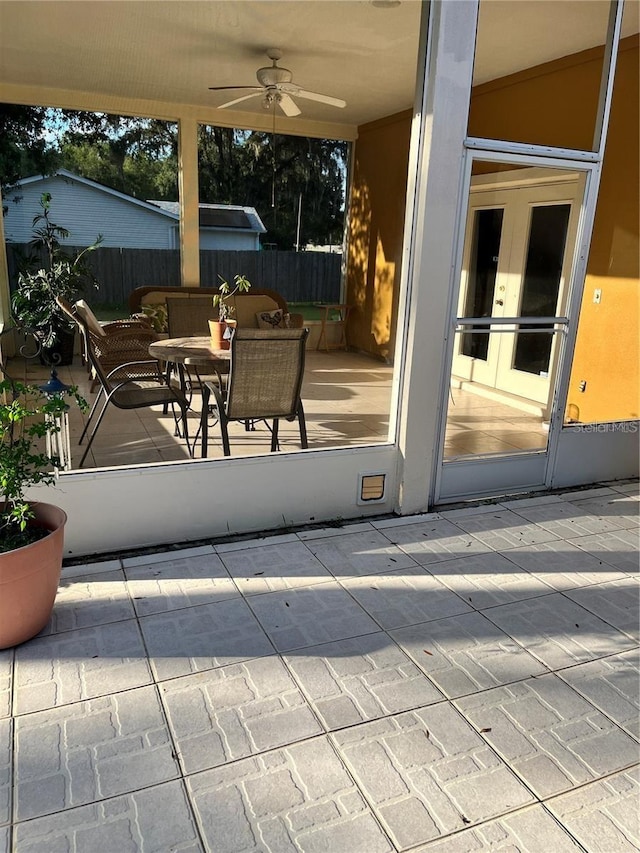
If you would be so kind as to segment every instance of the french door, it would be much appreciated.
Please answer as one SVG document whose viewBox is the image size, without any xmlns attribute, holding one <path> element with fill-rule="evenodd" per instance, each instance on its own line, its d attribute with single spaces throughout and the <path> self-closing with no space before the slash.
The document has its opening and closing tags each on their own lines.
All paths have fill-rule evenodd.
<svg viewBox="0 0 640 853">
<path fill-rule="evenodd" d="M 583 183 L 576 173 L 555 176 L 540 185 L 538 170 L 520 170 L 510 174 L 516 185 L 510 186 L 504 172 L 500 174 L 500 189 L 487 188 L 485 179 L 472 182 L 467 222 L 458 312 L 458 317 L 466 319 L 542 318 L 513 334 L 493 334 L 481 323 L 471 325 L 456 339 L 452 372 L 454 380 L 465 382 L 468 389 L 508 394 L 515 404 L 518 398 L 529 405 L 536 402 L 545 414 L 549 407 L 558 353 L 558 338 L 549 319 L 563 314 L 575 242 Z"/>
</svg>

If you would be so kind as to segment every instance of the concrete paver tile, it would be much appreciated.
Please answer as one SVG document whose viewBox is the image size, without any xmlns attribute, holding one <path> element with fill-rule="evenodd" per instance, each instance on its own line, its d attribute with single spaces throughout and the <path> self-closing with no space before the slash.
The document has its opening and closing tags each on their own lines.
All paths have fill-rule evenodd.
<svg viewBox="0 0 640 853">
<path fill-rule="evenodd" d="M 539 579 L 524 570 L 520 570 L 504 556 L 492 551 L 485 554 L 473 554 L 441 564 L 428 566 L 427 570 L 474 608 L 479 609 L 547 594 L 552 590 Z"/>
<path fill-rule="evenodd" d="M 632 528 L 582 537 L 572 540 L 574 544 L 598 559 L 628 574 L 640 574 L 640 561 L 639 557 L 640 541 L 638 530 Z"/>
<path fill-rule="evenodd" d="M 273 653 L 273 647 L 250 609 L 241 597 L 230 600 L 186 608 L 171 612 L 156 614 L 140 618 L 140 625 L 148 651 L 150 663 L 156 680 L 162 680 L 189 674 Z"/>
<path fill-rule="evenodd" d="M 513 509 L 524 518 L 561 538 L 570 539 L 576 537 L 617 530 L 626 526 L 611 517 L 604 517 L 589 510 L 584 501 L 579 504 L 561 500 L 559 502 L 532 507 L 521 506 Z"/>
<path fill-rule="evenodd" d="M 109 560 L 99 561 L 88 563 L 82 563 L 74 565 L 63 566 L 60 577 L 64 580 L 79 576 L 84 576 L 92 574 L 104 574 L 105 572 L 118 571 L 122 569 L 122 561 L 118 558 Z"/>
<path fill-rule="evenodd" d="M 472 606 L 423 568 L 416 567 L 360 578 L 342 579 L 341 584 L 378 623 L 385 629 L 395 628 L 472 611 Z"/>
<path fill-rule="evenodd" d="M 638 808 L 640 793 L 639 770 L 634 768 L 549 800 L 546 806 L 557 818 L 584 846 L 591 853 L 636 853 L 640 848 L 640 812 Z"/>
<path fill-rule="evenodd" d="M 52 614 L 48 624 L 39 635 L 40 637 L 56 633 L 135 618 L 135 614 L 128 592 L 122 570 L 62 578 L 59 585 Z"/>
<path fill-rule="evenodd" d="M 175 778 L 178 774 L 167 727 L 155 687 L 149 686 L 16 718 L 15 793 L 14 815 L 17 820 L 45 815 L 126 793 Z"/>
<path fill-rule="evenodd" d="M 420 564 L 427 565 L 468 555 L 489 552 L 490 548 L 478 539 L 466 533 L 450 521 L 437 516 L 425 521 L 380 529 L 388 539 Z"/>
<path fill-rule="evenodd" d="M 574 499 L 570 502 L 581 510 L 592 513 L 615 524 L 619 527 L 630 528 L 637 527 L 640 523 L 640 503 L 637 498 L 637 491 L 635 495 L 627 495 L 616 493 L 610 496 L 593 497 L 582 500 Z"/>
<path fill-rule="evenodd" d="M 225 552 L 221 554 L 225 566 L 241 592 L 246 595 L 250 595 L 310 585 L 333 579 L 332 575 L 301 541 L 294 539 L 293 541 L 276 545 L 265 543 L 262 548 L 245 549 L 240 551 Z"/>
<path fill-rule="evenodd" d="M 305 544 L 329 571 L 338 578 L 374 574 L 417 565 L 415 561 L 396 546 L 391 544 L 388 538 L 380 532 L 372 528 L 367 531 L 357 532 L 329 538 L 306 540 Z"/>
<path fill-rule="evenodd" d="M 125 569 L 143 565 L 155 565 L 162 562 L 196 558 L 202 556 L 209 556 L 215 553 L 213 545 L 203 545 L 187 548 L 169 549 L 155 553 L 148 553 L 133 557 L 126 557 L 122 559 L 122 564 Z"/>
<path fill-rule="evenodd" d="M 378 631 L 378 627 L 353 598 L 334 580 L 316 585 L 250 597 L 249 604 L 266 632 L 278 650 L 282 652 Z"/>
<path fill-rule="evenodd" d="M 137 613 L 141 616 L 230 599 L 239 596 L 238 592 L 219 557 L 211 550 L 208 554 L 162 561 L 156 563 L 140 564 L 124 568 L 128 586 Z"/>
<path fill-rule="evenodd" d="M 577 691 L 625 730 L 640 740 L 640 651 L 635 649 L 628 652 L 561 670 L 557 674 Z"/>
<path fill-rule="evenodd" d="M 636 501 L 640 501 L 640 485 L 638 480 L 631 480 L 629 481 L 612 481 L 607 484 L 611 487 L 613 491 L 618 492 L 633 497 Z"/>
<path fill-rule="evenodd" d="M 10 847 L 11 843 L 11 827 L 5 826 L 0 828 L 0 849 L 1 853 L 11 853 Z"/>
<path fill-rule="evenodd" d="M 511 510 L 501 509 L 495 509 L 491 512 L 455 516 L 454 521 L 456 525 L 474 536 L 493 550 L 501 551 L 506 549 L 552 541 L 561 538 L 556 534 L 552 533 L 533 523 L 528 522 L 520 515 Z"/>
<path fill-rule="evenodd" d="M 393 849 L 344 767 L 324 736 L 188 777 L 187 788 L 208 849 L 220 853 L 320 853 L 392 853 Z"/>
<path fill-rule="evenodd" d="M 214 549 L 217 554 L 221 555 L 237 551 L 246 551 L 254 549 L 260 550 L 266 547 L 271 547 L 293 542 L 300 542 L 298 536 L 294 533 L 277 534 L 266 536 L 259 536 L 256 538 L 242 538 L 237 541 L 225 542 L 214 545 Z"/>
<path fill-rule="evenodd" d="M 299 652 L 285 656 L 286 663 L 295 675 L 327 729 L 331 730 L 357 724 L 391 714 L 441 701 L 443 696 L 415 664 L 382 632 L 313 647 L 307 653 Z"/>
<path fill-rule="evenodd" d="M 24 853 L 43 853 L 47 851 L 72 850 L 76 853 L 125 853 L 168 853 L 203 853 L 181 781 L 171 781 L 153 787 L 17 824 L 16 829 L 16 849 Z"/>
<path fill-rule="evenodd" d="M 596 499 L 607 498 L 613 496 L 615 490 L 608 485 L 595 485 L 590 487 L 564 491 L 557 496 L 562 500 L 570 502 L 577 500 Z"/>
<path fill-rule="evenodd" d="M 480 613 L 470 613 L 391 631 L 391 635 L 449 699 L 548 672 L 546 667 Z"/>
<path fill-rule="evenodd" d="M 549 814 L 542 805 L 528 807 L 516 812 L 467 830 L 445 839 L 435 841 L 415 849 L 412 853 L 496 853 L 500 851 L 518 853 L 579 853 L 583 850 L 571 837 Z"/>
<path fill-rule="evenodd" d="M 138 626 L 134 619 L 37 638 L 16 648 L 14 695 L 14 714 L 22 714 L 47 709 L 152 683 L 152 678 Z"/>
<path fill-rule="evenodd" d="M 621 652 L 630 648 L 634 645 L 630 638 L 604 622 L 560 593 L 553 593 L 547 596 L 499 606 L 485 610 L 484 614 L 500 628 L 538 658 L 552 670 Z"/>
<path fill-rule="evenodd" d="M 627 578 L 611 581 L 580 589 L 567 591 L 567 596 L 614 627 L 640 642 L 640 578 Z"/>
<path fill-rule="evenodd" d="M 8 718 L 0 720 L 0 826 L 9 822 L 11 815 L 12 760 L 12 721 Z"/>
<path fill-rule="evenodd" d="M 320 734 L 322 729 L 303 695 L 295 684 L 282 661 L 275 657 L 257 659 L 165 682 L 161 685 L 160 692 L 183 769 L 186 774 L 210 768 Z"/>
<path fill-rule="evenodd" d="M 299 540 L 305 542 L 309 540 L 331 538 L 355 534 L 353 533 L 371 532 L 374 528 L 371 522 L 357 522 L 341 525 L 313 529 L 301 530 L 296 533 Z"/>
<path fill-rule="evenodd" d="M 572 542 L 559 540 L 549 543 L 543 543 L 508 550 L 505 555 L 508 559 L 530 573 L 553 589 L 560 591 L 610 580 L 616 580 L 627 577 L 626 573 L 617 569 L 580 548 L 574 539 Z"/>
<path fill-rule="evenodd" d="M 533 797 L 463 718 L 446 702 L 416 711 L 408 712 L 340 731 L 331 735 L 341 755 L 399 850 L 403 850 L 497 816 L 532 802 Z"/>
<path fill-rule="evenodd" d="M 12 689 L 13 671 L 14 649 L 0 650 L 0 719 L 11 715 L 11 701 Z"/>
<path fill-rule="evenodd" d="M 514 772 L 542 799 L 627 767 L 640 757 L 638 744 L 553 673 L 456 700 L 456 704 L 465 716 L 498 752 Z"/>
<path fill-rule="evenodd" d="M 419 513 L 409 516 L 372 518 L 370 524 L 377 530 L 383 531 L 398 527 L 405 527 L 414 524 L 420 526 L 426 522 L 430 522 L 436 520 L 442 520 L 442 515 L 437 512 L 427 512 L 425 513 Z M 393 536 L 393 532 L 387 532 L 386 536 Z"/>
</svg>

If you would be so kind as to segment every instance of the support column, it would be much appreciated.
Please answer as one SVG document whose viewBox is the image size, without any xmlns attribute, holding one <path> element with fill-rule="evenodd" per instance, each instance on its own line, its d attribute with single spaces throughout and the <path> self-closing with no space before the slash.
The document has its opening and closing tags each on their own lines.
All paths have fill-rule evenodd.
<svg viewBox="0 0 640 853">
<path fill-rule="evenodd" d="M 464 149 L 472 82 L 478 0 L 440 0 L 430 4 L 423 91 L 415 109 L 408 197 L 405 255 L 406 285 L 399 315 L 405 317 L 406 331 L 404 375 L 400 392 L 400 411 L 398 429 L 400 456 L 400 478 L 399 510 L 404 514 L 426 511 L 436 478 L 436 451 L 441 420 L 439 411 L 449 319 L 464 159 Z"/>
<path fill-rule="evenodd" d="M 180 208 L 180 244 L 181 286 L 200 287 L 199 234 L 199 201 L 198 176 L 197 121 L 190 119 L 180 119 L 179 126 L 178 165 Z"/>
<path fill-rule="evenodd" d="M 11 326 L 10 292 L 7 254 L 3 223 L 4 218 L 2 214 L 2 196 L 0 192 L 0 329 Z M 13 334 L 2 337 L 0 341 L 0 364 L 7 357 L 15 354 L 15 350 Z"/>
</svg>

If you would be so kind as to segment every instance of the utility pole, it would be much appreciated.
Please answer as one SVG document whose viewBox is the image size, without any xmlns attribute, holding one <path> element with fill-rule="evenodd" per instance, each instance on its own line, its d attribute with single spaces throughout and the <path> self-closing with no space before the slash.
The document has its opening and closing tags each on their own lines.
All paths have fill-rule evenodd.
<svg viewBox="0 0 640 853">
<path fill-rule="evenodd" d="M 299 194 L 298 211 L 297 221 L 296 242 L 296 252 L 299 252 L 300 238 L 301 212 L 302 193 Z"/>
</svg>

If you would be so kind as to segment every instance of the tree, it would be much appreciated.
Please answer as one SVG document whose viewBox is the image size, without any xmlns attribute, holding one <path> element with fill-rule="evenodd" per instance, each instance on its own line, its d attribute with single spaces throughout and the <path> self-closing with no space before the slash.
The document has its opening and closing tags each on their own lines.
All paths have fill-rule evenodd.
<svg viewBox="0 0 640 853">
<path fill-rule="evenodd" d="M 250 204 L 257 209 L 268 231 L 267 241 L 289 250 L 296 243 L 298 209 L 301 205 L 301 220 L 300 243 L 339 243 L 342 239 L 345 193 L 345 165 L 347 154 L 347 142 L 242 131 L 202 126 L 199 135 L 199 164 L 200 202 L 212 203 Z"/>
<path fill-rule="evenodd" d="M 345 169 L 347 142 L 273 134 L 202 125 L 198 128 L 200 201 L 206 203 L 249 205 L 256 208 L 268 230 L 267 241 L 285 249 L 291 249 L 297 241 L 298 212 L 300 208 L 300 243 L 339 243 L 342 238 L 345 197 Z M 48 174 L 61 167 L 135 197 L 143 199 L 178 200 L 177 125 L 157 120 L 98 113 L 5 105 L 0 105 L 0 167 L 4 176 L 3 192 L 20 178 L 33 174 Z"/>
<path fill-rule="evenodd" d="M 42 107 L 31 107 L 3 103 L 0 107 L 0 174 L 3 196 L 22 178 L 30 174 L 46 173 L 55 167 L 56 155 L 46 138 L 45 127 L 47 109 Z"/>
</svg>

